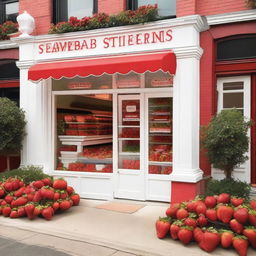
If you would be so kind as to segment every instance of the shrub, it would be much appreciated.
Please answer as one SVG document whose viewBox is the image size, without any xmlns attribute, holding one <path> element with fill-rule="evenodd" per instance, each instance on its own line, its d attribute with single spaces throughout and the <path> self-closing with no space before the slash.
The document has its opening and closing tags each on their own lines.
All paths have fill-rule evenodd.
<svg viewBox="0 0 256 256">
<path fill-rule="evenodd" d="M 11 170 L 7 172 L 0 173 L 0 181 L 2 181 L 10 177 L 16 177 L 21 179 L 27 184 L 31 183 L 32 181 L 39 180 L 48 177 L 52 177 L 48 175 L 43 173 L 42 168 L 34 166 L 25 166 L 17 169 Z"/>
<path fill-rule="evenodd" d="M 233 170 L 237 166 L 244 162 L 249 158 L 244 154 L 248 152 L 249 142 L 249 138 L 247 134 L 249 128 L 252 123 L 245 121 L 243 116 L 240 111 L 235 109 L 229 110 L 223 110 L 212 119 L 208 126 L 205 130 L 203 136 L 203 146 L 207 149 L 206 154 L 208 158 L 210 163 L 216 168 L 223 170 L 226 176 L 226 178 L 230 178 Z"/>
<path fill-rule="evenodd" d="M 249 199 L 249 198 L 251 187 L 248 183 L 233 179 L 228 179 L 216 180 L 212 179 L 207 183 L 206 194 L 207 195 L 218 195 L 222 193 L 228 193 L 232 195 L 232 196 L 246 198 L 244 199 Z"/>
</svg>

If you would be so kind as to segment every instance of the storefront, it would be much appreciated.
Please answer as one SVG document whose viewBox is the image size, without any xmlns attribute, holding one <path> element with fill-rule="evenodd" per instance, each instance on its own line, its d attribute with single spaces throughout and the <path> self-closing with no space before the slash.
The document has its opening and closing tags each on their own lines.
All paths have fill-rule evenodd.
<svg viewBox="0 0 256 256">
<path fill-rule="evenodd" d="M 174 201 L 193 196 L 198 192 L 203 175 L 199 167 L 199 64 L 202 53 L 199 40 L 201 31 L 207 29 L 204 20 L 198 15 L 181 18 L 159 21 L 147 24 L 54 35 L 21 37 L 14 39 L 20 46 L 20 59 L 17 64 L 20 69 L 20 105 L 26 111 L 27 121 L 27 133 L 22 154 L 22 165 L 32 164 L 42 166 L 44 171 L 58 177 L 64 177 L 85 198 L 107 199 L 122 198 L 140 200 Z"/>
</svg>

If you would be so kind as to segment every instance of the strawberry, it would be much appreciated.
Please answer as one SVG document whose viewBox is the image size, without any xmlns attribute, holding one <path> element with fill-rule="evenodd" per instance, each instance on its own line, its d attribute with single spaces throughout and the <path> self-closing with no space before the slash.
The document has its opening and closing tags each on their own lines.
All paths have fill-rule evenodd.
<svg viewBox="0 0 256 256">
<path fill-rule="evenodd" d="M 18 179 L 16 179 L 12 181 L 12 187 L 13 191 L 18 190 L 20 187 L 20 180 Z"/>
<path fill-rule="evenodd" d="M 186 245 L 192 240 L 193 236 L 193 227 L 189 226 L 182 226 L 178 232 L 178 237 L 181 242 L 185 245 Z"/>
<path fill-rule="evenodd" d="M 171 217 L 176 218 L 176 213 L 180 206 L 180 204 L 178 203 L 174 203 L 176 204 L 172 204 L 166 211 L 166 215 L 169 217 Z"/>
<path fill-rule="evenodd" d="M 244 203 L 244 199 L 242 198 L 232 197 L 230 201 L 231 201 L 231 204 L 235 207 L 236 207 Z"/>
<path fill-rule="evenodd" d="M 42 207 L 40 205 L 36 205 L 38 206 L 35 206 L 33 213 L 34 216 L 36 216 L 40 215 L 42 211 Z"/>
<path fill-rule="evenodd" d="M 227 193 L 222 193 L 218 196 L 217 201 L 217 203 L 221 203 L 225 204 L 229 203 L 230 199 L 230 195 Z"/>
<path fill-rule="evenodd" d="M 43 217 L 47 220 L 51 220 L 53 216 L 54 212 L 53 208 L 49 206 L 49 207 L 43 209 L 41 214 L 42 214 Z"/>
<path fill-rule="evenodd" d="M 29 203 L 25 205 L 25 209 L 26 215 L 27 215 L 29 219 L 34 219 L 34 217 L 35 217 L 33 213 L 34 213 L 34 211 L 35 205 L 33 203 Z"/>
<path fill-rule="evenodd" d="M 37 190 L 39 191 L 36 191 L 33 197 L 33 200 L 31 201 L 35 202 L 39 202 L 42 198 L 41 194 L 41 190 Z"/>
<path fill-rule="evenodd" d="M 60 199 L 60 194 L 57 190 L 56 192 L 55 190 L 53 200 L 56 201 Z"/>
<path fill-rule="evenodd" d="M 9 205 L 5 205 L 4 207 L 3 205 L 2 212 L 2 213 L 4 217 L 8 217 L 10 215 L 11 211 L 11 207 Z"/>
<path fill-rule="evenodd" d="M 235 232 L 239 234 L 241 234 L 244 228 L 244 226 L 235 219 L 232 219 L 229 224 L 231 229 Z"/>
<path fill-rule="evenodd" d="M 59 204 L 56 200 L 52 205 L 52 207 L 55 213 L 59 208 Z"/>
<path fill-rule="evenodd" d="M 5 195 L 5 191 L 3 187 L 1 185 L 0 188 L 0 198 L 4 197 Z"/>
<path fill-rule="evenodd" d="M 20 188 L 16 191 L 14 192 L 14 196 L 17 197 L 19 197 L 23 195 L 25 188 L 26 187 L 22 187 Z"/>
<path fill-rule="evenodd" d="M 204 201 L 207 208 L 214 208 L 215 207 L 217 203 L 217 199 L 213 196 L 207 196 Z"/>
<path fill-rule="evenodd" d="M 9 216 L 11 218 L 18 218 L 19 216 L 18 217 L 18 212 L 16 208 L 13 208 Z"/>
<path fill-rule="evenodd" d="M 184 220 L 184 225 L 186 226 L 190 226 L 195 228 L 197 225 L 197 223 L 195 219 L 191 217 L 189 217 Z"/>
<path fill-rule="evenodd" d="M 187 210 L 183 208 L 181 208 L 177 210 L 176 215 L 177 219 L 181 219 L 180 220 L 188 217 L 189 214 Z"/>
<path fill-rule="evenodd" d="M 27 193 L 27 197 L 28 201 L 33 201 L 35 194 L 35 192 L 33 192 L 28 194 Z"/>
<path fill-rule="evenodd" d="M 28 185 L 29 186 L 26 186 L 23 193 L 26 194 L 28 194 L 34 192 L 35 190 L 32 186 Z"/>
<path fill-rule="evenodd" d="M 233 216 L 233 212 L 234 212 L 232 208 L 233 207 L 222 205 L 217 209 L 217 217 L 224 223 L 229 223 Z"/>
<path fill-rule="evenodd" d="M 59 206 L 60 210 L 66 210 L 70 208 L 71 206 L 70 202 L 68 200 L 64 200 L 60 202 Z"/>
<path fill-rule="evenodd" d="M 187 210 L 190 212 L 195 212 L 196 206 L 197 206 L 197 202 L 195 201 L 189 201 L 187 204 Z"/>
<path fill-rule="evenodd" d="M 246 226 L 248 227 L 245 227 L 243 231 L 243 235 L 247 237 L 249 241 L 253 248 L 256 248 L 256 227 L 250 226 Z"/>
<path fill-rule="evenodd" d="M 250 210 L 249 213 L 249 223 L 254 226 L 256 226 L 256 210 Z"/>
<path fill-rule="evenodd" d="M 172 238 L 172 239 L 177 240 L 178 238 L 178 232 L 180 229 L 180 228 L 183 224 L 183 222 L 179 220 L 178 220 L 174 222 L 170 225 L 170 234 Z"/>
<path fill-rule="evenodd" d="M 202 241 L 203 232 L 201 228 L 197 227 L 193 230 L 193 235 L 196 242 L 200 243 L 201 239 Z"/>
<path fill-rule="evenodd" d="M 247 255 L 248 243 L 249 245 L 247 237 L 243 236 L 235 236 L 233 239 L 233 246 L 237 252 L 238 252 L 239 256 L 245 256 Z"/>
<path fill-rule="evenodd" d="M 223 248 L 228 248 L 232 245 L 234 234 L 232 231 L 228 230 L 220 230 L 221 234 L 221 244 Z"/>
<path fill-rule="evenodd" d="M 198 215 L 203 214 L 205 215 L 207 209 L 206 205 L 202 202 L 196 206 L 196 212 Z"/>
<path fill-rule="evenodd" d="M 251 202 L 250 200 L 250 205 L 252 209 L 256 210 L 256 200 L 252 200 Z"/>
<path fill-rule="evenodd" d="M 66 199 L 68 196 L 67 192 L 63 191 L 60 193 L 60 199 Z"/>
<path fill-rule="evenodd" d="M 25 213 L 25 209 L 22 205 L 22 207 L 19 207 L 17 211 L 18 213 L 18 217 L 22 217 L 25 216 L 26 212 Z"/>
<path fill-rule="evenodd" d="M 2 202 L 1 200 L 1 205 L 6 205 L 7 203 L 4 199 Z"/>
<path fill-rule="evenodd" d="M 197 224 L 201 227 L 202 227 L 206 226 L 208 222 L 206 218 L 203 214 L 200 214 L 200 215 L 197 220 Z"/>
<path fill-rule="evenodd" d="M 199 247 L 207 252 L 211 252 L 217 247 L 220 242 L 220 236 L 216 230 L 212 228 L 209 228 L 203 233 L 202 238 L 199 244 Z"/>
<path fill-rule="evenodd" d="M 206 212 L 206 216 L 209 220 L 214 221 L 218 220 L 217 219 L 217 213 L 215 209 L 207 209 Z"/>
<path fill-rule="evenodd" d="M 74 188 L 70 186 L 67 186 L 67 190 L 66 188 L 68 194 L 71 195 L 73 192 L 74 194 Z"/>
<path fill-rule="evenodd" d="M 167 234 L 169 232 L 170 226 L 169 218 L 167 217 L 163 218 L 159 217 L 160 218 L 156 221 L 155 225 L 157 236 L 159 239 L 163 239 Z M 60 209 L 61 207 L 61 202 L 60 204 Z"/>
<path fill-rule="evenodd" d="M 7 203 L 10 204 L 13 200 L 14 199 L 12 195 L 10 194 L 9 194 L 4 197 L 6 198 L 4 198 Z"/>
<path fill-rule="evenodd" d="M 79 205 L 80 201 L 80 196 L 77 194 L 72 194 L 70 197 L 73 202 L 74 207 L 75 206 Z"/>
<path fill-rule="evenodd" d="M 48 199 L 53 200 L 54 196 L 54 190 L 51 188 L 47 186 L 45 186 L 41 188 L 41 195 L 43 199 Z"/>
<path fill-rule="evenodd" d="M 244 224 L 248 221 L 249 215 L 248 210 L 245 208 L 239 208 L 235 210 L 234 213 L 234 217 L 239 223 Z"/>
<path fill-rule="evenodd" d="M 42 188 L 44 186 L 44 182 L 40 180 L 38 180 L 33 182 L 32 181 L 32 186 L 33 186 L 38 189 Z"/>
<path fill-rule="evenodd" d="M 43 178 L 41 181 L 43 182 L 45 186 L 52 186 L 52 182 L 51 178 Z"/>
<path fill-rule="evenodd" d="M 65 190 L 67 187 L 67 182 L 63 179 L 57 179 L 53 181 L 53 187 L 54 189 Z"/>
<path fill-rule="evenodd" d="M 12 205 L 15 207 L 25 205 L 28 201 L 29 200 L 25 197 L 19 197 L 19 198 L 13 201 L 12 200 Z"/>
<path fill-rule="evenodd" d="M 5 190 L 9 192 L 13 190 L 13 183 L 7 180 L 4 184 L 3 182 L 3 186 Z"/>
</svg>

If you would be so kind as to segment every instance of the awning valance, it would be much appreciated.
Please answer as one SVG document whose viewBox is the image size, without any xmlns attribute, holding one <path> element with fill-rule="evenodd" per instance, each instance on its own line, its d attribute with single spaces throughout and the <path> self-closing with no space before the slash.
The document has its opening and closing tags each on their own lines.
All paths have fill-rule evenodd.
<svg viewBox="0 0 256 256">
<path fill-rule="evenodd" d="M 139 73 L 143 73 L 147 71 L 154 72 L 161 70 L 165 72 L 169 72 L 171 74 L 175 74 L 176 70 L 176 57 L 174 53 L 170 51 L 164 52 L 151 53 L 128 55 L 95 58 L 81 59 L 60 61 L 39 63 L 33 66 L 29 70 L 28 75 L 28 79 L 33 81 L 37 81 L 50 78 L 55 79 L 68 78 L 72 78 L 77 76 L 82 77 L 86 77 L 90 75 L 100 76 L 105 73 L 108 74 L 120 73 L 121 74 L 126 74 L 132 71 Z"/>
</svg>

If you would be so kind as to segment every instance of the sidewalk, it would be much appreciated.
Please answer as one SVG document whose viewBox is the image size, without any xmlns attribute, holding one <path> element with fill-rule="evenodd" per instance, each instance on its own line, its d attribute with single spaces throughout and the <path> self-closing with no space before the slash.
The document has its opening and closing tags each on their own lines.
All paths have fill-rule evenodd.
<svg viewBox="0 0 256 256">
<path fill-rule="evenodd" d="M 131 214 L 117 212 L 95 208 L 95 207 L 105 202 L 94 200 L 81 200 L 81 204 L 77 207 L 73 207 L 63 214 L 58 214 L 54 216 L 53 220 L 49 221 L 40 218 L 31 221 L 27 219 L 13 219 L 0 217 L 2 226 L 16 227 L 20 229 L 55 237 L 67 239 L 71 242 L 82 242 L 91 244 L 93 246 L 98 245 L 98 249 L 110 249 L 129 253 L 137 255 L 171 256 L 178 255 L 203 256 L 209 254 L 203 251 L 195 244 L 191 244 L 187 246 L 183 246 L 180 242 L 174 241 L 169 238 L 161 240 L 156 237 L 155 232 L 155 222 L 158 216 L 163 216 L 169 204 L 159 203 L 128 201 L 118 201 L 131 204 L 143 204 L 145 206 L 136 212 Z M 90 255 L 94 256 L 109 255 L 113 255 L 113 253 L 107 254 L 102 253 L 92 254 L 83 250 L 82 253 L 78 250 L 74 251 L 77 246 L 69 246 L 66 242 L 63 246 L 66 253 L 73 253 L 70 255 L 85 256 Z M 226 250 L 219 248 L 210 254 L 216 256 L 233 256 L 238 254 L 233 250 Z M 44 241 L 44 237 L 37 236 L 33 238 L 33 244 L 55 246 L 48 237 L 48 241 Z M 0 231 L 0 235 L 10 237 L 10 234 L 5 234 L 5 229 L 1 227 Z M 250 248 L 248 252 L 248 256 L 255 255 L 255 250 Z"/>
</svg>

